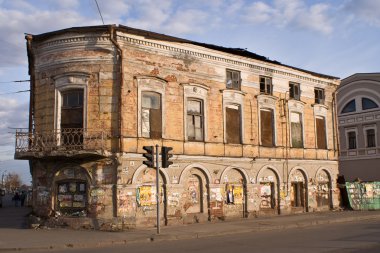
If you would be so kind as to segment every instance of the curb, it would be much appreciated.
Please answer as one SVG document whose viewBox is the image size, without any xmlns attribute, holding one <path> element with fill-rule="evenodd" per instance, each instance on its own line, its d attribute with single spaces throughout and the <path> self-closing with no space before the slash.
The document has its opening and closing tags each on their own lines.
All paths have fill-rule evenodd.
<svg viewBox="0 0 380 253">
<path fill-rule="evenodd" d="M 157 242 L 178 240 L 197 239 L 222 236 L 237 234 L 260 232 L 268 231 L 292 229 L 297 228 L 302 228 L 321 225 L 360 221 L 376 219 L 380 218 L 380 213 L 373 215 L 357 216 L 333 218 L 319 220 L 313 219 L 309 221 L 303 221 L 290 224 L 280 225 L 260 224 L 256 223 L 258 226 L 250 228 L 241 228 L 227 231 L 211 232 L 192 232 L 181 234 L 171 235 L 173 234 L 159 234 L 143 235 L 137 238 L 129 239 L 104 241 L 92 243 L 79 243 L 75 244 L 67 243 L 53 245 L 49 245 L 44 247 L 24 247 L 4 248 L 0 248 L 0 252 L 11 251 L 22 251 L 33 250 L 40 251 L 64 249 L 75 248 L 90 248 L 94 247 L 99 248 L 115 245 L 125 245 L 135 243 Z"/>
</svg>

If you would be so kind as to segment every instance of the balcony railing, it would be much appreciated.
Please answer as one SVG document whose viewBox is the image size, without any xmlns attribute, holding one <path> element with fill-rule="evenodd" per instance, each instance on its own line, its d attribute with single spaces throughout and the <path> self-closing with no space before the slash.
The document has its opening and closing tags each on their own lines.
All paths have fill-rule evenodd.
<svg viewBox="0 0 380 253">
<path fill-rule="evenodd" d="M 104 152 L 106 136 L 103 131 L 96 131 L 79 128 L 65 128 L 63 129 L 30 133 L 26 131 L 16 131 L 16 139 L 15 150 L 16 156 L 30 155 L 32 153 L 44 153 L 48 155 L 49 153 L 54 152 L 62 153 L 76 151 L 82 153 L 87 151 L 90 152 Z"/>
</svg>

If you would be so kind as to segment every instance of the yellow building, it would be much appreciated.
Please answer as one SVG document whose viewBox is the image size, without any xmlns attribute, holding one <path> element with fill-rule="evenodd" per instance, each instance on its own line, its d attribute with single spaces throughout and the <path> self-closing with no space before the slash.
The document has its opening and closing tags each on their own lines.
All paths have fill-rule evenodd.
<svg viewBox="0 0 380 253">
<path fill-rule="evenodd" d="M 27 35 L 31 91 L 30 132 L 18 132 L 16 138 L 16 159 L 30 159 L 33 182 L 34 209 L 37 214 L 48 218 L 56 216 L 56 221 L 104 229 L 155 225 L 156 207 L 155 170 L 144 165 L 143 146 L 162 146 L 173 147 L 172 166 L 160 170 L 160 201 L 162 222 L 166 224 L 204 222 L 208 220 L 326 210 L 337 207 L 339 192 L 335 185 L 338 172 L 334 92 L 339 84 L 338 78 L 288 66 L 242 49 L 228 48 L 196 42 L 123 26 L 98 26 L 73 28 L 37 35 Z"/>
</svg>

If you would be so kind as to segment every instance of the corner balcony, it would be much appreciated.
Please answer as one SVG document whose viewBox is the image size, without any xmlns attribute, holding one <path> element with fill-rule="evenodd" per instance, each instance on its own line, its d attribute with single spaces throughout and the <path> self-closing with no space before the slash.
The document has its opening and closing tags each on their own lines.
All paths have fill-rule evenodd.
<svg viewBox="0 0 380 253">
<path fill-rule="evenodd" d="M 106 148 L 106 142 L 108 138 L 104 131 L 97 131 L 78 128 L 66 128 L 64 129 L 30 133 L 27 131 L 16 131 L 15 155 L 15 159 L 23 159 L 27 160 L 33 158 L 76 157 L 105 157 L 110 155 Z"/>
</svg>

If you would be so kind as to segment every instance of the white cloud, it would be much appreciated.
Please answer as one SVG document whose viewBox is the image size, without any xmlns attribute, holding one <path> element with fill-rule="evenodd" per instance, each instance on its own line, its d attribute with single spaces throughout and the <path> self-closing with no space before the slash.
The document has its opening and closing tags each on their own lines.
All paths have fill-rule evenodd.
<svg viewBox="0 0 380 253">
<path fill-rule="evenodd" d="M 28 126 L 28 115 L 29 111 L 28 110 L 29 106 L 28 102 L 21 102 L 13 98 L 6 98 L 2 97 L 0 100 L 0 116 L 1 120 L 0 125 L 0 146 L 6 146 L 14 143 L 14 135 L 9 132 L 15 131 L 9 128 L 24 128 Z"/>
<path fill-rule="evenodd" d="M 380 27 L 380 1 L 376 0 L 362 0 L 360 1 L 348 0 L 345 4 L 343 9 L 349 14 L 353 15 L 354 19 L 362 21 L 371 25 L 378 26 Z"/>
<path fill-rule="evenodd" d="M 254 24 L 260 24 L 265 23 L 277 26 L 278 27 L 285 27 L 285 26 L 301 28 L 319 32 L 325 34 L 330 34 L 333 30 L 332 22 L 328 15 L 329 5 L 320 3 L 307 6 L 303 0 L 275 0 L 271 5 L 261 1 L 257 1 L 248 6 L 245 11 L 244 20 Z"/>
</svg>

